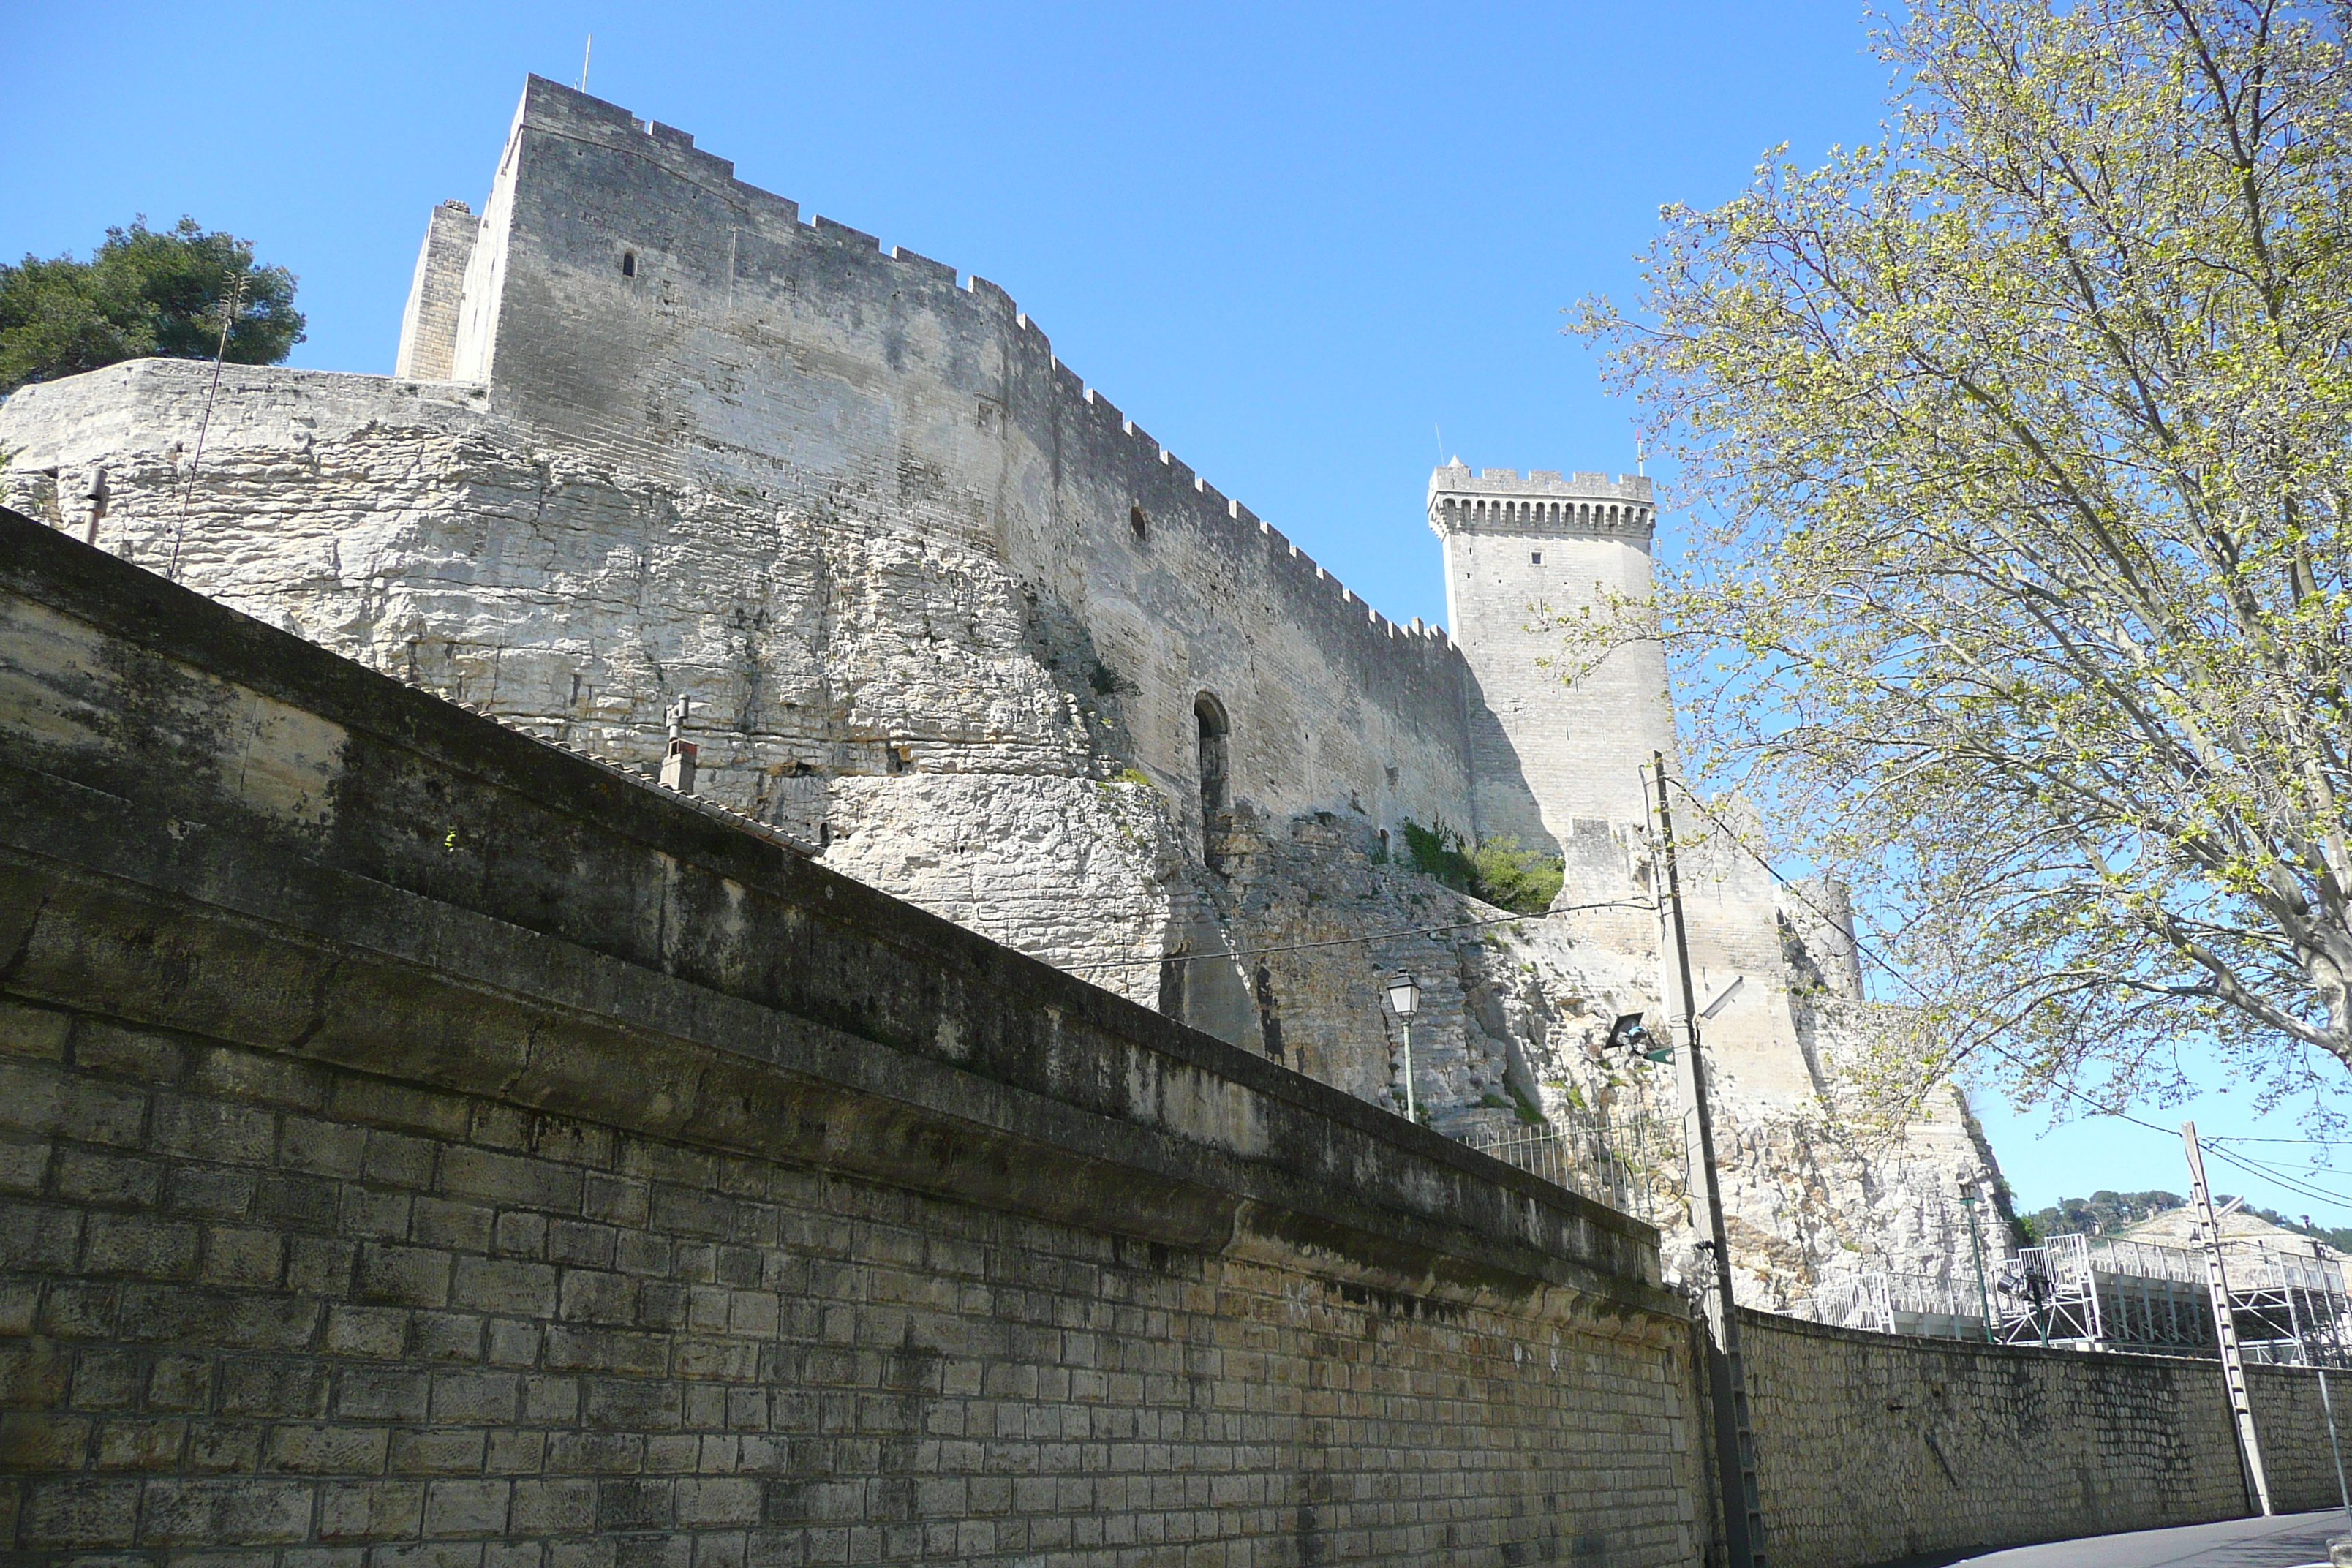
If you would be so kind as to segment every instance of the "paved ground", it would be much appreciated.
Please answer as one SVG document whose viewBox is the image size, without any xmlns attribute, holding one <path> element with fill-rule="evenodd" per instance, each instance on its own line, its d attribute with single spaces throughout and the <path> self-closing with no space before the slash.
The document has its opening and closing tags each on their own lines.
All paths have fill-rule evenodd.
<svg viewBox="0 0 2352 1568">
<path fill-rule="evenodd" d="M 2007 1549 L 1983 1553 L 1950 1553 L 1910 1559 L 1888 1568 L 1937 1568 L 1964 1563 L 1969 1568 L 2293 1568 L 2327 1563 L 2327 1539 L 2347 1533 L 2347 1516 L 2340 1509 L 2326 1511 L 2230 1521 L 2179 1528 L 2096 1536 Z"/>
</svg>

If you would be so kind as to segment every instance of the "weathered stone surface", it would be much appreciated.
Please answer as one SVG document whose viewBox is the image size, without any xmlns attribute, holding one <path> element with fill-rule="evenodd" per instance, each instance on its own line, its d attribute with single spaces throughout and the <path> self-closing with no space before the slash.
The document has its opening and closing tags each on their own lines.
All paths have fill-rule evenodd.
<svg viewBox="0 0 2352 1568">
<path fill-rule="evenodd" d="M 1642 479 L 1441 469 L 1432 487 L 1455 632 L 1392 625 L 1081 383 L 1004 292 L 746 186 L 684 134 L 534 79 L 482 214 L 436 208 L 410 302 L 402 369 L 429 381 L 230 366 L 215 400 L 209 365 L 144 361 L 24 390 L 0 406 L 0 500 L 357 661 L 634 769 L 654 769 L 674 703 L 690 697 L 699 794 L 804 843 L 862 880 L 1370 1100 L 1401 1107 L 1402 1038 L 1378 1001 L 1382 973 L 1408 963 L 1430 977 L 1429 1011 L 1415 1024 L 1416 1097 L 1440 1129 L 1477 1137 L 1517 1127 L 1522 1106 L 1587 1148 L 1615 1141 L 1682 1247 L 1680 1113 L 1669 1075 L 1596 1061 L 1588 1049 L 1616 1010 L 1660 1014 L 1655 921 L 1638 909 L 1569 913 L 1566 906 L 1648 900 L 1638 765 L 1674 742 L 1662 667 L 1645 655 L 1563 689 L 1528 626 L 1538 601 L 1570 606 L 1646 584 L 1654 500 Z M 1748 1296 L 1779 1305 L 1861 1262 L 1937 1275 L 1964 1249 L 1947 1194 L 1982 1155 L 1941 1127 L 1857 1138 L 1836 1062 L 1809 1045 L 1805 982 L 1783 953 L 1782 900 L 1758 867 L 1727 850 L 1689 858 L 1693 938 L 1704 988 L 1745 983 L 1710 1027 Z M 1559 848 L 1569 866 L 1561 912 L 1519 927 L 1398 867 L 1407 819 Z M 1204 789 L 1202 712 L 1216 715 L 1214 787 Z"/>
<path fill-rule="evenodd" d="M 546 1563 L 633 1560 L 866 1563 L 917 1556 L 1090 1565 L 1158 1561 L 1699 1564 L 1712 1531 L 1688 1316 L 1659 1282 L 1654 1231 L 1346 1094 L 998 947 L 665 793 L 328 655 L 19 519 L 0 517 L 0 1542 L 26 1563 Z M 1790 1568 L 1852 1568 L 1898 1554 L 2230 1516 L 2244 1508 L 2214 1364 L 1888 1338 L 1746 1315 L 1769 1552 Z M 1634 980 L 1607 947 L 1539 949 L 1507 921 L 1412 951 L 1433 999 L 1428 1075 L 1462 1103 L 1494 1085 L 1602 1095 L 1581 1046 Z M 1495 918 L 1395 868 L 1370 864 L 1307 910 L 1284 910 L 1289 856 L 1331 854 L 1338 819 L 1232 838 L 1235 921 Z M 2323 1506 L 2334 1481 L 2311 1373 L 2255 1367 L 2252 1391 L 2282 1507 Z M 1266 958 L 1295 994 L 1349 978 L 1302 944 Z M 1268 1029 L 1285 1053 L 1356 1047 Z"/>
<path fill-rule="evenodd" d="M 1342 1094 L 1003 949 L 647 787 L 273 631 L 19 519 L 0 515 L 0 1144 L 39 1150 L 0 1219 L 1 1384 L 11 1547 L 42 1565 L 104 1551 L 145 1565 L 200 1553 L 297 1568 L 362 1550 L 378 1560 L 879 1562 L 912 1556 L 1107 1565 L 1214 1554 L 1227 1562 L 1699 1563 L 1683 1307 L 1657 1284 L 1654 1231 Z"/>
</svg>

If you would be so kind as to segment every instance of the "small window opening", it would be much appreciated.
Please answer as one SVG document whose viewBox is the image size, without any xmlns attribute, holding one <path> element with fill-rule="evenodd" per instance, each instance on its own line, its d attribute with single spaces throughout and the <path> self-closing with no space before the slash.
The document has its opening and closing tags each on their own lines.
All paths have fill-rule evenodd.
<svg viewBox="0 0 2352 1568">
<path fill-rule="evenodd" d="M 1382 827 L 1378 830 L 1378 861 L 1385 865 L 1391 859 L 1391 835 L 1389 829 Z"/>
<path fill-rule="evenodd" d="M 636 274 L 636 259 L 633 251 L 625 251 L 621 260 L 621 273 L 625 278 L 634 278 Z"/>
<path fill-rule="evenodd" d="M 1228 719 L 1215 696 L 1204 692 L 1196 699 L 1195 710 L 1198 735 L 1201 802 L 1204 824 L 1226 814 L 1230 806 L 1228 774 Z"/>
<path fill-rule="evenodd" d="M 1140 543 L 1148 538 L 1148 521 L 1146 514 L 1139 504 L 1130 507 L 1129 521 L 1134 539 Z"/>
<path fill-rule="evenodd" d="M 1543 557 L 1540 551 L 1531 552 L 1530 557 L 1531 564 L 1541 565 Z"/>
</svg>

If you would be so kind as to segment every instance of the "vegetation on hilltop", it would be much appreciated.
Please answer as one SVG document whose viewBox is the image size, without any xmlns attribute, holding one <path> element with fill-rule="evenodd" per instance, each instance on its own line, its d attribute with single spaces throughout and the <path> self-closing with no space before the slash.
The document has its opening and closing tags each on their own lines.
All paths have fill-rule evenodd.
<svg viewBox="0 0 2352 1568">
<path fill-rule="evenodd" d="M 2087 1198 L 2062 1198 L 2057 1204 L 2020 1218 L 2033 1241 L 2045 1240 L 2057 1236 L 2114 1234 L 2129 1226 L 2183 1206 L 2186 1200 L 2179 1194 L 2160 1189 L 2121 1194 L 2103 1188 Z"/>
<path fill-rule="evenodd" d="M 2065 1235 L 2112 1235 L 2155 1215 L 2182 1207 L 2188 1201 L 2180 1195 L 2162 1189 L 2123 1194 L 2103 1189 L 2085 1199 L 2069 1198 L 2020 1219 L 2031 1241 L 2037 1242 Z M 2317 1240 L 2352 1255 L 2352 1227 L 2332 1227 L 2311 1225 L 2306 1217 L 2293 1217 L 2269 1209 L 2249 1206 L 2243 1210 L 2285 1230 Z M 2217 1203 L 2228 1201 L 2217 1194 Z"/>
<path fill-rule="evenodd" d="M 1408 819 L 1402 828 L 1412 866 L 1421 873 L 1496 906 L 1522 914 L 1543 914 L 1559 891 L 1564 877 L 1564 858 L 1521 847 L 1516 837 L 1502 835 L 1472 842 L 1440 820 L 1428 827 Z"/>
<path fill-rule="evenodd" d="M 2294 1095 L 2322 1118 L 2352 1056 L 2352 76 L 2344 7 L 2311 0 L 1920 0 L 1875 38 L 1899 85 L 1885 138 L 1809 171 L 1770 156 L 1746 194 L 1712 211 L 1667 208 L 1637 314 L 1593 300 L 1575 328 L 1612 345 L 1615 377 L 1646 401 L 1651 434 L 1675 458 L 1701 532 L 1685 570 L 1663 572 L 1658 597 L 1568 624 L 1570 678 L 1615 639 L 1663 637 L 1683 662 L 1692 752 L 1707 776 L 1753 800 L 1782 845 L 1843 876 L 1927 996 L 1932 1068 L 2004 1061 L 2025 1101 L 2073 1089 L 2108 1107 L 2182 1091 L 2181 1043 L 2209 1041 L 2273 1103 Z"/>
<path fill-rule="evenodd" d="M 305 317 L 292 307 L 298 279 L 284 268 L 256 266 L 251 243 L 222 232 L 208 232 L 185 216 L 170 230 L 150 230 L 142 216 L 126 228 L 116 226 L 86 263 L 68 255 L 45 259 L 28 254 L 18 266 L 0 265 L 0 394 L 133 358 L 152 356 L 209 359 L 222 349 L 223 311 L 234 284 L 241 282 L 239 301 L 226 337 L 226 360 L 247 364 L 278 363 L 304 336 Z"/>
</svg>

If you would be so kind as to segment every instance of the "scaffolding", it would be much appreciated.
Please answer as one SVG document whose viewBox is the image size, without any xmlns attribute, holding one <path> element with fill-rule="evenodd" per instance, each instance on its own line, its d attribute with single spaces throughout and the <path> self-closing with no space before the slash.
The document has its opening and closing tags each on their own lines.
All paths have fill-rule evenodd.
<svg viewBox="0 0 2352 1568">
<path fill-rule="evenodd" d="M 1997 1337 L 2005 1342 L 2177 1355 L 2219 1355 L 2203 1256 L 2196 1249 L 2118 1238 L 2066 1236 L 2021 1251 L 2003 1263 L 1995 1282 Z M 2335 1367 L 2352 1366 L 2352 1293 L 2342 1260 L 2235 1240 L 2223 1245 L 2231 1313 L 2247 1361 Z"/>
</svg>

